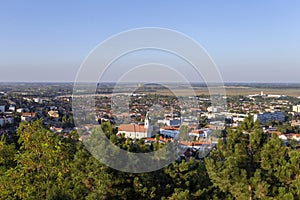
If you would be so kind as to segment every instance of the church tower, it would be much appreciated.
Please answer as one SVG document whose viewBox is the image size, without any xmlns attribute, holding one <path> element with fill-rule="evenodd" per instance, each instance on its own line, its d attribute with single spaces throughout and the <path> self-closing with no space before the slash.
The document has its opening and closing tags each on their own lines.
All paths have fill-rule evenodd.
<svg viewBox="0 0 300 200">
<path fill-rule="evenodd" d="M 149 113 L 147 111 L 144 123 L 144 128 L 149 129 L 150 123 Z"/>
<path fill-rule="evenodd" d="M 147 131 L 147 137 L 152 137 L 153 127 L 151 125 L 151 120 L 149 116 L 149 113 L 147 112 L 144 123 L 144 127 Z"/>
</svg>

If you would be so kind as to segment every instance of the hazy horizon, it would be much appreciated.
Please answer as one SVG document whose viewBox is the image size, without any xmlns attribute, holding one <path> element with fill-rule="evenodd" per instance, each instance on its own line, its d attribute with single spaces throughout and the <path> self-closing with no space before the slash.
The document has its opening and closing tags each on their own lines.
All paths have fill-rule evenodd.
<svg viewBox="0 0 300 200">
<path fill-rule="evenodd" d="M 299 85 L 300 87 L 300 81 L 298 82 L 258 82 L 260 81 L 254 82 L 245 82 L 233 81 L 229 81 L 227 82 L 223 82 L 224 84 L 224 86 L 244 86 L 245 84 L 254 85 L 266 84 L 285 85 Z M 0 81 L 0 84 L 73 84 L 76 82 L 68 81 Z M 118 84 L 116 83 L 125 84 L 164 84 L 162 83 L 169 84 L 184 84 L 188 85 L 188 83 L 184 82 L 78 82 L 76 83 L 91 84 L 101 84 Z M 190 82 L 190 84 L 199 84 L 204 85 L 207 83 L 205 82 Z"/>
<path fill-rule="evenodd" d="M 300 72 L 300 28 L 299 24 L 300 14 L 300 1 L 285 2 L 276 0 L 258 1 L 199 1 L 191 1 L 187 2 L 177 1 L 153 1 L 149 2 L 139 1 L 122 2 L 116 1 L 100 2 L 38 1 L 28 0 L 30 1 L 6 1 L 1 3 L 0 12 L 1 31 L 0 36 L 0 82 L 74 82 L 79 69 L 84 60 L 97 45 L 113 35 L 130 29 L 146 27 L 161 27 L 181 32 L 192 38 L 204 48 L 218 67 L 224 82 L 236 82 L 295 83 L 300 82 L 299 76 Z M 176 62 L 171 65 L 176 68 L 183 68 L 190 81 L 196 81 L 192 72 Z M 127 63 L 125 58 L 123 64 L 133 65 L 133 63 Z M 114 71 L 116 71 L 123 66 L 119 64 Z M 106 79 L 114 79 L 117 77 L 109 76 Z M 147 78 L 147 73 L 140 78 Z M 145 57 L 150 60 L 147 52 Z"/>
</svg>

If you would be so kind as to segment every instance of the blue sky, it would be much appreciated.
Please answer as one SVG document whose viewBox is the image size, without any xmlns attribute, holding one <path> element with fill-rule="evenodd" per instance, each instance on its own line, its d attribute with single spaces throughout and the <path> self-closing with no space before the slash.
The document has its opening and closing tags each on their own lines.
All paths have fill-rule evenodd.
<svg viewBox="0 0 300 200">
<path fill-rule="evenodd" d="M 172 0 L 160 1 L 33 1 L 7 1 L 0 1 L 0 81 L 74 81 L 78 68 L 90 51 L 98 44 L 110 36 L 129 29 L 144 27 L 162 27 L 177 30 L 193 38 L 204 47 L 217 65 L 225 81 L 260 82 L 300 82 L 300 1 L 293 0 L 285 1 L 268 0 L 260 1 L 220 1 L 176 1 Z"/>
</svg>

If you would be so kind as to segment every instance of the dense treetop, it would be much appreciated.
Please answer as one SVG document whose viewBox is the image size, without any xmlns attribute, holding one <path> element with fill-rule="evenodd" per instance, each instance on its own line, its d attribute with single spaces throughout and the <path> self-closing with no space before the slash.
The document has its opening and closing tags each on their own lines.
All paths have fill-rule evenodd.
<svg viewBox="0 0 300 200">
<path fill-rule="evenodd" d="M 18 140 L 14 142 L 9 142 L 2 136 L 0 143 L 0 199 L 300 199 L 300 151 L 284 146 L 282 141 L 275 135 L 270 136 L 263 132 L 258 123 L 253 123 L 250 118 L 245 120 L 237 130 L 227 129 L 227 137 L 220 139 L 216 149 L 203 161 L 192 159 L 188 162 L 183 160 L 175 162 L 164 168 L 154 172 L 137 174 L 121 172 L 107 167 L 94 158 L 76 138 L 76 132 L 73 132 L 66 138 L 45 128 L 41 120 L 34 121 L 30 123 L 21 123 L 17 132 Z M 161 144 L 155 143 L 152 150 L 141 141 L 134 142 L 121 136 L 116 136 L 116 131 L 108 122 L 101 125 L 106 135 L 116 145 L 131 152 L 146 152 L 162 148 Z"/>
</svg>

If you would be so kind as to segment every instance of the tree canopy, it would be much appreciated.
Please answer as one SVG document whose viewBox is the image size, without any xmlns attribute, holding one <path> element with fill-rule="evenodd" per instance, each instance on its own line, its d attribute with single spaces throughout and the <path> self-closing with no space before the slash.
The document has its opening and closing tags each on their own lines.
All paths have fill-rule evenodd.
<svg viewBox="0 0 300 200">
<path fill-rule="evenodd" d="M 300 199 L 300 152 L 296 149 L 284 146 L 283 142 L 275 134 L 270 138 L 257 123 L 251 121 L 251 119 L 246 119 L 245 124 L 236 129 L 227 129 L 227 139 L 220 139 L 216 147 L 207 158 L 201 161 L 195 159 L 176 161 L 160 170 L 147 173 L 125 173 L 110 168 L 100 162 L 89 153 L 81 142 L 76 139 L 76 132 L 72 132 L 68 137 L 64 137 L 45 128 L 41 120 L 34 121 L 29 123 L 22 122 L 17 130 L 18 140 L 14 143 L 9 143 L 3 136 L 0 141 L 0 199 Z M 116 135 L 116 131 L 109 122 L 101 124 L 106 135 L 112 143 L 123 149 L 134 152 L 149 152 L 163 147 L 158 141 L 154 143 L 152 149 L 141 140 L 134 143 L 131 139 Z"/>
</svg>

